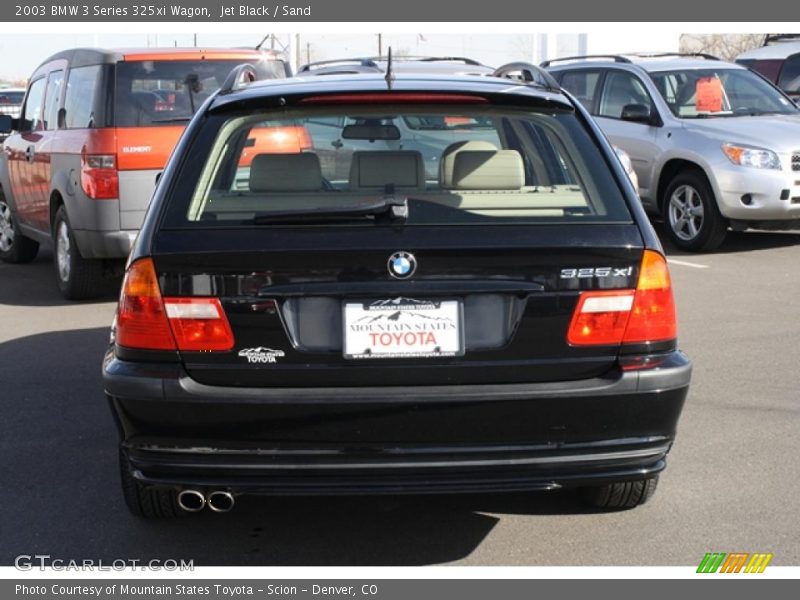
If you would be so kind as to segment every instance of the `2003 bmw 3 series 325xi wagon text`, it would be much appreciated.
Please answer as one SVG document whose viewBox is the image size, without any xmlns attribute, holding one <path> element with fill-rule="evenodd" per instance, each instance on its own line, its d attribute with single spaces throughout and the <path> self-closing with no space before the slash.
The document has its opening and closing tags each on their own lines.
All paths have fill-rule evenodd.
<svg viewBox="0 0 800 600">
<path fill-rule="evenodd" d="M 617 156 L 582 107 L 535 66 L 522 67 L 523 82 L 502 67 L 494 76 L 427 77 L 417 74 L 360 74 L 226 85 L 197 112 L 163 175 L 130 258 L 103 372 L 105 388 L 121 435 L 120 458 L 123 493 L 132 513 L 150 517 L 232 508 L 238 495 L 425 493 L 583 488 L 588 501 L 601 508 L 630 508 L 651 497 L 673 439 L 690 380 L 691 362 L 677 349 L 675 307 L 666 260 Z M 296 153 L 262 153 L 243 161 L 252 129 L 271 125 L 306 128 L 312 146 Z"/>
</svg>

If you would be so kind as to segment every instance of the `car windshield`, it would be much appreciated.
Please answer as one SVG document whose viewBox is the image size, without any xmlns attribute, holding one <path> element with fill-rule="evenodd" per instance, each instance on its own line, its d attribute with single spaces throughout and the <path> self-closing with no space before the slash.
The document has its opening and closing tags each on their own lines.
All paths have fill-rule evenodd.
<svg viewBox="0 0 800 600">
<path fill-rule="evenodd" d="M 288 222 L 337 222 L 411 225 L 537 221 L 631 221 L 619 186 L 599 148 L 572 111 L 544 113 L 455 106 L 416 111 L 401 105 L 379 109 L 366 107 L 346 111 L 336 108 L 286 112 L 281 119 L 274 115 L 216 116 L 218 131 L 204 149 L 195 143 L 180 180 L 198 182 L 185 200 L 174 194 L 168 214 L 168 225 L 205 227 L 282 224 Z"/>
<path fill-rule="evenodd" d="M 219 89 L 232 69 L 245 61 L 240 60 L 200 60 L 192 61 L 172 60 L 156 61 L 152 60 L 119 62 L 117 66 L 115 96 L 115 125 L 121 127 L 149 126 L 187 121 L 207 98 Z M 286 76 L 283 62 L 276 60 L 262 60 L 254 63 L 261 78 L 281 78 Z"/>
<path fill-rule="evenodd" d="M 750 71 L 742 69 L 692 69 L 656 72 L 649 74 L 674 115 L 681 118 L 705 118 L 719 116 L 753 116 L 769 114 L 798 114 L 797 107 L 768 83 Z"/>
</svg>

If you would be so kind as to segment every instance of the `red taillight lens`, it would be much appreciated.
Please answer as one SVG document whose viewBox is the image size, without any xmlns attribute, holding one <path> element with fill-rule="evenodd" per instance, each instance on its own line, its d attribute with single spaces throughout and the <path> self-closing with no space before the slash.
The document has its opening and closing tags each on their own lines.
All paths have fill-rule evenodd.
<svg viewBox="0 0 800 600">
<path fill-rule="evenodd" d="M 583 292 L 580 297 L 567 334 L 568 343 L 575 346 L 600 345 L 618 345 L 624 343 L 646 343 L 673 340 L 677 335 L 676 312 L 666 260 L 661 254 L 646 249 L 642 259 L 636 290 L 611 290 Z"/>
<path fill-rule="evenodd" d="M 666 259 L 657 252 L 646 250 L 643 257 L 635 297 L 623 343 L 641 343 L 671 340 L 677 338 L 677 322 L 675 304 Z"/>
<path fill-rule="evenodd" d="M 234 345 L 234 337 L 227 319 L 218 298 L 169 298 L 164 298 L 164 306 L 179 350 L 192 351 L 226 351 L 232 349 Z"/>
<path fill-rule="evenodd" d="M 130 266 L 124 278 L 117 316 L 116 344 L 128 348 L 156 350 L 175 350 L 176 346 L 162 301 L 153 261 L 149 257 L 135 262 Z"/>
<path fill-rule="evenodd" d="M 588 345 L 617 345 L 621 343 L 625 333 L 625 329 L 634 300 L 634 290 L 616 290 L 612 291 L 593 291 L 581 293 L 568 333 L 568 344 L 579 346 Z"/>
<path fill-rule="evenodd" d="M 116 157 L 112 155 L 97 155 L 83 154 L 81 161 L 81 183 L 83 191 L 91 199 L 114 199 L 119 197 L 119 178 L 116 166 Z"/>
<path fill-rule="evenodd" d="M 135 262 L 129 267 L 124 280 L 117 315 L 116 344 L 126 348 L 150 350 L 218 351 L 230 350 L 234 345 L 234 336 L 218 298 L 162 298 L 153 261 L 149 257 Z"/>
</svg>

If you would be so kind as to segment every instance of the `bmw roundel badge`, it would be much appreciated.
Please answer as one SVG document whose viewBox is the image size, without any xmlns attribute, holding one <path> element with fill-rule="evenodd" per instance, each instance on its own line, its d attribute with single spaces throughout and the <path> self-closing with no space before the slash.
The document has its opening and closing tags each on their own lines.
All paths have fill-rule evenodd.
<svg viewBox="0 0 800 600">
<path fill-rule="evenodd" d="M 417 266 L 417 262 L 413 254 L 403 251 L 394 252 L 389 258 L 388 263 L 388 269 L 391 276 L 398 279 L 406 279 L 412 276 L 416 270 Z"/>
</svg>

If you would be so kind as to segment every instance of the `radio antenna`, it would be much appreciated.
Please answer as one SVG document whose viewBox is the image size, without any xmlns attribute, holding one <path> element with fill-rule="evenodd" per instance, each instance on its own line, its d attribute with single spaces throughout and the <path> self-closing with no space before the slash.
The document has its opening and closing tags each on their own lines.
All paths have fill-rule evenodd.
<svg viewBox="0 0 800 600">
<path fill-rule="evenodd" d="M 388 49 L 387 59 L 387 63 L 385 79 L 387 86 L 388 90 L 392 91 L 393 84 L 395 77 L 393 72 L 392 55 L 392 50 L 391 45 Z"/>
<path fill-rule="evenodd" d="M 262 40 L 256 45 L 255 50 L 257 51 L 261 50 L 261 48 L 265 42 L 269 39 L 272 34 L 266 34 L 268 35 L 264 36 Z"/>
</svg>

